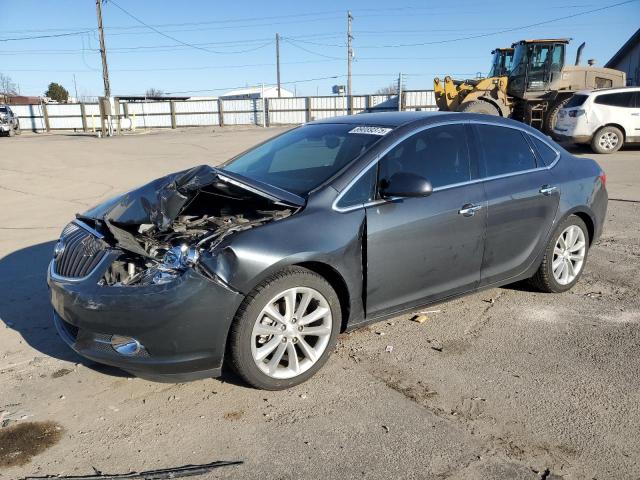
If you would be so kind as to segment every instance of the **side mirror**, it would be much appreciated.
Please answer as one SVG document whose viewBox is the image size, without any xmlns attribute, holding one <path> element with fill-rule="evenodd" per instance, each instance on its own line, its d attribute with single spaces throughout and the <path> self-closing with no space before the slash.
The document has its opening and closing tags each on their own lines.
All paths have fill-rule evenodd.
<svg viewBox="0 0 640 480">
<path fill-rule="evenodd" d="M 387 180 L 383 181 L 381 193 L 384 198 L 397 197 L 425 197 L 430 195 L 434 192 L 431 183 L 421 176 L 412 173 L 400 172 L 396 172 Z"/>
</svg>

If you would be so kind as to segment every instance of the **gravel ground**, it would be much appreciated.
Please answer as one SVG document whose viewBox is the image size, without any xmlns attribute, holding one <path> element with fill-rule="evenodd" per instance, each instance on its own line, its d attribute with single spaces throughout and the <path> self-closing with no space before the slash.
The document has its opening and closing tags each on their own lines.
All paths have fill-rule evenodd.
<svg viewBox="0 0 640 480">
<path fill-rule="evenodd" d="M 51 323 L 44 274 L 56 236 L 73 214 L 110 196 L 171 171 L 203 163 L 216 163 L 283 129 L 232 129 L 167 131 L 101 140 L 84 136 L 36 135 L 0 139 L 3 151 L 0 170 L 0 479 L 14 479 L 29 475 L 81 475 L 95 472 L 119 473 L 223 460 L 242 460 L 243 465 L 223 467 L 197 478 L 444 478 L 465 479 L 640 478 L 640 357 L 640 276 L 640 149 L 600 157 L 580 148 L 576 153 L 596 158 L 607 171 L 610 196 L 609 213 L 603 238 L 591 249 L 584 276 L 573 291 L 560 295 L 540 294 L 521 284 L 490 290 L 429 308 L 425 323 L 412 322 L 409 314 L 341 336 L 334 355 L 320 373 L 307 383 L 282 393 L 251 390 L 232 377 L 181 384 L 151 383 L 80 359 L 59 340 Z"/>
</svg>

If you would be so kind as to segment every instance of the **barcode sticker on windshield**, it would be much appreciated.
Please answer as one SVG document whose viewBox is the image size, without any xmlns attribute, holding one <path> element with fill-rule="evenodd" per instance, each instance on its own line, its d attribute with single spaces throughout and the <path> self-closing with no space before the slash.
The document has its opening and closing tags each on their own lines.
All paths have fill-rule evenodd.
<svg viewBox="0 0 640 480">
<path fill-rule="evenodd" d="M 358 126 L 349 131 L 348 133 L 362 134 L 377 135 L 383 136 L 392 131 L 392 128 L 388 128 L 372 126 Z"/>
</svg>

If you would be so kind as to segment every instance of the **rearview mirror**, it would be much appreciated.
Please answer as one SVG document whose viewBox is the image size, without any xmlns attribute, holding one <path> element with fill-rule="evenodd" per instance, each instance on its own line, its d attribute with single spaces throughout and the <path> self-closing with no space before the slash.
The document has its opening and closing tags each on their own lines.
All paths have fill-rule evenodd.
<svg viewBox="0 0 640 480">
<path fill-rule="evenodd" d="M 388 180 L 384 180 L 382 185 L 381 192 L 382 196 L 386 198 L 393 197 L 425 197 L 430 195 L 434 192 L 431 183 L 426 179 L 416 174 L 404 172 L 396 172 Z"/>
</svg>

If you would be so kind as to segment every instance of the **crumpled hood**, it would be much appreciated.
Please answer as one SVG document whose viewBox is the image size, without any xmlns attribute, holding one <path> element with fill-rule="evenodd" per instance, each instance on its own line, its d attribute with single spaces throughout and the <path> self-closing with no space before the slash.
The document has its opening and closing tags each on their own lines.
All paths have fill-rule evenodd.
<svg viewBox="0 0 640 480">
<path fill-rule="evenodd" d="M 283 203 L 300 206 L 304 203 L 303 199 L 287 192 L 270 192 L 268 186 L 245 185 L 229 174 L 207 165 L 201 165 L 190 169 L 170 174 L 150 182 L 140 187 L 113 198 L 81 214 L 79 218 L 87 218 L 125 225 L 131 225 L 154 224 L 159 231 L 167 230 L 183 209 L 199 190 L 210 185 L 219 184 L 225 189 L 234 189 L 246 193 L 257 194 L 273 200 L 279 200 Z M 287 195 L 276 195 L 286 193 Z"/>
</svg>

